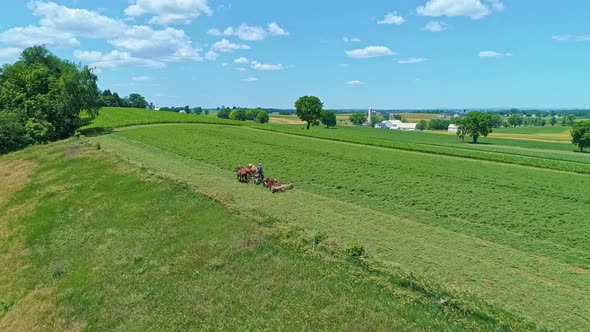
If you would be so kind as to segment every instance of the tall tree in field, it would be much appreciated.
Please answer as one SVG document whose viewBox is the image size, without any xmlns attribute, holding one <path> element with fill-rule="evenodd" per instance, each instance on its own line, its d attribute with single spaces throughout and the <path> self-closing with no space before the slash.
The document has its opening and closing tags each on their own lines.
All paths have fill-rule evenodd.
<svg viewBox="0 0 590 332">
<path fill-rule="evenodd" d="M 323 108 L 323 104 L 318 97 L 312 96 L 303 96 L 298 99 L 295 103 L 296 115 L 303 121 L 307 122 L 307 129 L 309 130 L 311 125 L 318 125 L 321 118 L 321 113 Z"/>
<path fill-rule="evenodd" d="M 574 124 L 570 132 L 572 137 L 572 143 L 578 147 L 582 153 L 584 149 L 590 147 L 590 120 L 586 120 L 584 121 L 580 121 Z"/>
<path fill-rule="evenodd" d="M 3 122 L 14 127 L 14 132 L 9 140 L 0 139 L 0 151 L 9 151 L 28 144 L 39 143 L 67 137 L 73 134 L 83 123 L 79 115 L 84 110 L 91 118 L 97 115 L 100 105 L 100 92 L 96 85 L 97 78 L 87 66 L 81 67 L 66 60 L 61 59 L 52 54 L 43 46 L 35 46 L 23 50 L 20 59 L 14 63 L 0 68 L 0 112 Z M 6 142 L 14 142 L 17 137 L 18 144 L 10 143 L 10 147 Z"/>
<path fill-rule="evenodd" d="M 364 112 L 356 112 L 352 114 L 351 114 L 349 118 L 350 121 L 355 125 L 359 126 L 363 124 L 367 119 L 367 114 Z"/>
<path fill-rule="evenodd" d="M 337 123 L 336 119 L 336 115 L 334 111 L 326 110 L 321 112 L 321 120 L 322 124 L 326 126 L 326 128 L 333 127 L 335 127 Z"/>
<path fill-rule="evenodd" d="M 463 119 L 465 128 L 465 134 L 472 137 L 474 145 L 476 144 L 479 137 L 481 136 L 485 137 L 492 132 L 492 120 L 490 115 L 482 112 L 469 112 L 465 118 Z"/>
<path fill-rule="evenodd" d="M 557 122 L 557 120 L 555 116 L 552 116 L 550 120 L 550 122 L 551 126 L 555 126 L 555 125 Z"/>
</svg>

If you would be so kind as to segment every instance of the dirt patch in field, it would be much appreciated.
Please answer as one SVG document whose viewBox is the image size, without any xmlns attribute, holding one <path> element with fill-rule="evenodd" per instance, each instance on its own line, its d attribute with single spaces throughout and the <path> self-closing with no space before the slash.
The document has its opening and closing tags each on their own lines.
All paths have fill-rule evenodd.
<svg viewBox="0 0 590 332">
<path fill-rule="evenodd" d="M 21 160 L 9 161 L 0 161 L 0 182 L 2 185 L 0 192 L 0 206 L 4 205 L 9 200 L 12 195 L 26 185 L 37 166 L 35 163 L 28 161 Z"/>
<path fill-rule="evenodd" d="M 0 321 L 0 331 L 82 331 L 86 325 L 78 322 L 69 324 L 60 316 L 60 312 L 54 290 L 48 288 L 33 290 L 17 302 Z"/>
</svg>

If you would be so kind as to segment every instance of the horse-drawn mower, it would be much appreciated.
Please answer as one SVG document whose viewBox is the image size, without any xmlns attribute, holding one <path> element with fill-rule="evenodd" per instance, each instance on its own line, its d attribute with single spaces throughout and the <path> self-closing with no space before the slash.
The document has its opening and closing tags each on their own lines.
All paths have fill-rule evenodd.
<svg viewBox="0 0 590 332">
<path fill-rule="evenodd" d="M 249 165 L 248 167 L 236 166 L 235 171 L 237 176 L 237 180 L 240 182 L 248 183 L 252 180 L 256 185 L 263 184 L 263 186 L 268 188 L 273 193 L 293 188 L 293 183 L 289 182 L 284 184 L 279 183 L 276 179 L 272 179 L 266 178 L 261 174 L 258 171 L 255 166 Z"/>
</svg>

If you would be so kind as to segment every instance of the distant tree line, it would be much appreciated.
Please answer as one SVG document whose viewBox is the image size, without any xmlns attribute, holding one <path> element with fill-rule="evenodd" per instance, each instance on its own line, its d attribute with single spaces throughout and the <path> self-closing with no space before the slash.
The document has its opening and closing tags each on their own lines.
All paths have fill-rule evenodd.
<svg viewBox="0 0 590 332">
<path fill-rule="evenodd" d="M 149 108 L 154 109 L 153 104 L 147 102 L 145 98 L 141 95 L 137 93 L 133 93 L 126 97 L 121 98 L 117 92 L 112 92 L 108 89 L 101 92 L 100 98 L 100 107 L 121 107 L 136 108 L 140 108 L 144 109 Z"/>
<path fill-rule="evenodd" d="M 220 118 L 236 120 L 241 121 L 250 121 L 258 123 L 269 123 L 269 114 L 264 110 L 260 108 L 252 109 L 247 109 L 239 108 L 231 109 L 228 107 L 222 107 L 217 113 L 217 117 Z"/>
<path fill-rule="evenodd" d="M 97 85 L 97 77 L 88 66 L 80 66 L 69 61 L 61 59 L 51 53 L 43 46 L 34 46 L 23 50 L 19 60 L 12 64 L 6 64 L 0 68 L 0 153 L 17 150 L 32 144 L 44 143 L 68 137 L 75 133 L 78 128 L 86 124 L 97 115 L 101 105 L 101 95 Z"/>
</svg>

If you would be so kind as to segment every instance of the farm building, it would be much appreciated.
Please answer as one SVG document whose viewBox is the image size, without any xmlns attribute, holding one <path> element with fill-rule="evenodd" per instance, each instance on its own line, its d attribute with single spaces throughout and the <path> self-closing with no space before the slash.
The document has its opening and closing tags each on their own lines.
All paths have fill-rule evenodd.
<svg viewBox="0 0 590 332">
<path fill-rule="evenodd" d="M 376 128 L 388 129 L 395 130 L 399 130 L 412 131 L 416 130 L 417 123 L 404 123 L 398 120 L 385 120 L 387 121 L 382 121 L 380 124 L 376 125 Z"/>
<path fill-rule="evenodd" d="M 457 132 L 458 130 L 458 126 L 453 124 L 450 124 L 448 127 L 448 132 Z"/>
</svg>

